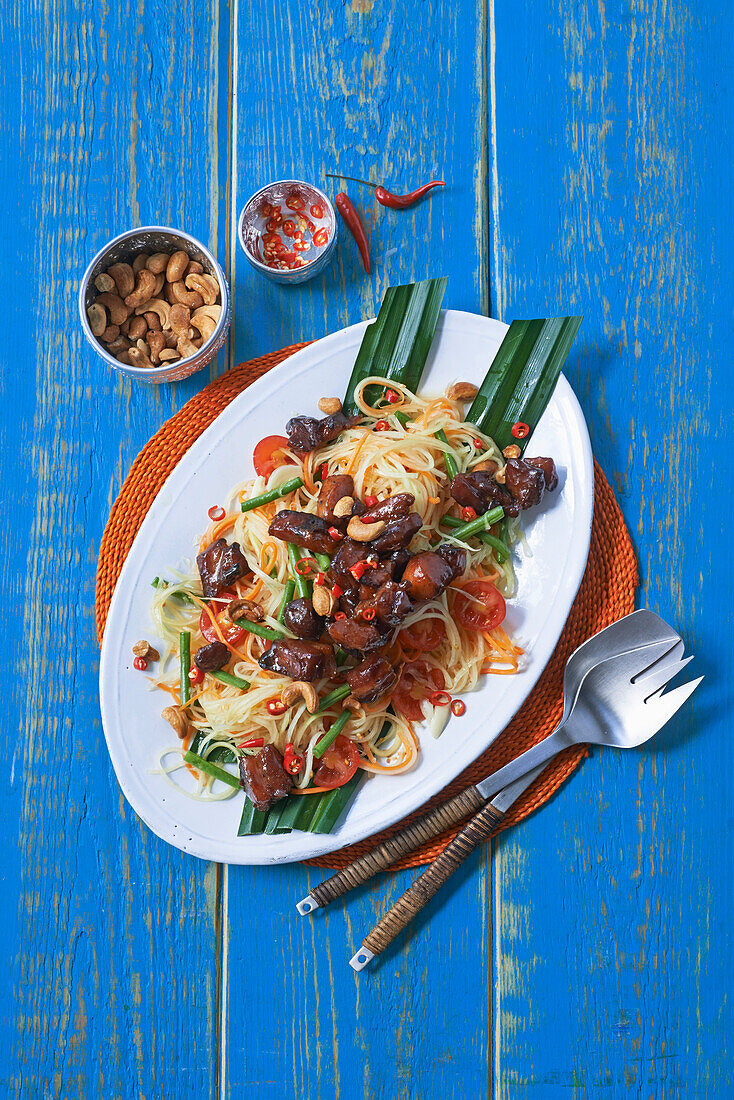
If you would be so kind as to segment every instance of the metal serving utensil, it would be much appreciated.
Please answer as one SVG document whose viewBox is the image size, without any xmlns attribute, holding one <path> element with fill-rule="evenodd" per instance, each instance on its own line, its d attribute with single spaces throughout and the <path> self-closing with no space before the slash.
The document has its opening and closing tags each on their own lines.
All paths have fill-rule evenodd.
<svg viewBox="0 0 734 1100">
<path fill-rule="evenodd" d="M 574 703 L 567 716 L 552 735 L 479 785 L 479 789 L 488 796 L 494 795 L 402 896 L 368 935 L 349 963 L 354 969 L 360 971 L 379 953 L 383 951 L 435 894 L 473 850 L 494 832 L 513 803 L 540 773 L 548 756 L 571 744 L 587 742 L 624 748 L 636 747 L 650 739 L 678 710 L 701 682 L 703 676 L 663 695 L 664 688 L 692 658 L 683 659 L 683 644 L 680 639 L 671 647 L 668 639 L 608 658 L 592 667 L 583 678 Z M 498 795 L 495 784 L 505 784 Z"/>
<path fill-rule="evenodd" d="M 305 915 L 327 905 L 336 898 L 367 881 L 380 870 L 385 870 L 402 857 L 465 818 L 510 781 L 506 778 L 495 786 L 497 774 L 477 785 L 468 788 L 383 843 L 311 890 L 309 895 L 296 904 L 299 914 Z M 563 680 L 564 706 L 561 724 L 566 721 L 575 702 L 584 677 L 595 665 L 612 655 L 658 643 L 667 643 L 670 648 L 680 641 L 679 635 L 654 612 L 642 609 L 623 617 L 580 645 L 569 658 L 565 667 Z M 546 760 L 559 750 L 552 746 Z"/>
</svg>

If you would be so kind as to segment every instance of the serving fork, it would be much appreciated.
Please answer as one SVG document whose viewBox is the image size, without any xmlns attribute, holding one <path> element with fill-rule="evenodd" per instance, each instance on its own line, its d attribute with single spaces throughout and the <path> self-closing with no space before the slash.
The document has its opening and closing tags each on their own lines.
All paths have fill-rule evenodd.
<svg viewBox="0 0 734 1100">
<path fill-rule="evenodd" d="M 691 681 L 667 693 L 665 687 L 693 657 L 683 658 L 684 646 L 678 635 L 672 646 L 670 637 L 637 646 L 594 663 L 583 675 L 575 696 L 569 707 L 564 704 L 564 717 L 554 733 L 473 788 L 486 802 L 442 852 L 412 884 L 366 937 L 350 962 L 354 970 L 362 970 L 378 953 L 382 952 L 436 893 L 474 849 L 497 829 L 509 808 L 541 773 L 548 759 L 571 744 L 586 743 L 631 748 L 641 745 L 662 728 L 690 696 L 704 677 Z"/>
<path fill-rule="evenodd" d="M 401 831 L 312 889 L 296 906 L 300 914 L 307 915 L 367 881 L 378 872 L 387 869 L 399 859 L 475 812 L 512 780 L 504 768 L 475 785 L 467 788 Z M 554 755 L 572 741 L 567 740 L 571 731 L 566 724 L 585 676 L 596 665 L 614 655 L 630 651 L 639 651 L 653 645 L 664 646 L 673 653 L 677 644 L 682 644 L 679 634 L 652 611 L 642 609 L 625 616 L 590 638 L 575 650 L 566 663 L 563 680 L 563 712 L 560 724 L 555 733 L 536 746 L 535 761 L 529 760 L 527 752 L 513 761 L 515 778 Z M 617 740 L 596 743 L 617 744 Z M 679 660 L 674 654 L 670 662 Z"/>
</svg>

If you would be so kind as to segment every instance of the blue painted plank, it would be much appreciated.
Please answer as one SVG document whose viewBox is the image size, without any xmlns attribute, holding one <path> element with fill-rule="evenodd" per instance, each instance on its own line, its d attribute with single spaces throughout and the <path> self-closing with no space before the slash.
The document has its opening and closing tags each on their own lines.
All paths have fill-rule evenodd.
<svg viewBox="0 0 734 1100">
<path fill-rule="evenodd" d="M 584 405 L 597 457 L 614 481 L 639 554 L 643 584 L 641 600 L 678 625 L 708 678 L 690 705 L 651 746 L 636 754 L 598 753 L 543 812 L 497 845 L 495 857 L 495 1096 L 555 1100 L 560 1095 L 702 1097 L 730 1095 L 733 1077 L 726 1053 L 733 1026 L 728 984 L 734 960 L 728 930 L 733 897 L 728 653 L 732 650 L 730 552 L 716 456 L 728 453 L 732 442 L 730 352 L 732 169 L 731 5 L 694 6 L 633 4 L 522 6 L 499 0 L 494 5 L 496 40 L 492 306 L 505 319 L 554 311 L 586 314 L 568 374 Z"/>
<path fill-rule="evenodd" d="M 226 72 L 229 28 L 226 5 L 187 3 L 172 13 L 161 5 L 115 6 L 62 3 L 2 9 L 0 30 L 5 76 L 0 91 L 3 128 L 0 168 L 4 206 L 0 237 L 15 279 L 0 376 L 0 446 L 7 523 L 2 526 L 2 581 L 10 635 L 5 651 L 4 783 L 0 811 L 4 848 L 0 930 L 7 958 L 0 977 L 0 1092 L 19 1097 L 104 1097 L 216 1096 L 218 1072 L 219 872 L 158 842 L 124 804 L 107 756 L 98 713 L 94 591 L 96 548 L 110 504 L 137 450 L 170 412 L 201 384 L 201 378 L 179 387 L 143 388 L 112 376 L 83 345 L 76 309 L 78 281 L 89 258 L 108 237 L 135 223 L 181 223 L 226 255 Z"/>
<path fill-rule="evenodd" d="M 451 186 L 411 212 L 387 211 L 356 185 L 345 184 L 365 216 L 374 261 L 372 278 L 364 276 L 353 240 L 342 230 L 336 262 L 326 274 L 299 288 L 280 288 L 258 276 L 237 255 L 235 349 L 238 358 L 326 333 L 374 314 L 387 284 L 448 273 L 447 305 L 481 312 L 487 306 L 483 8 L 481 4 L 423 5 L 418 34 L 414 8 L 368 2 L 322 7 L 272 1 L 258 5 L 240 5 L 236 21 L 238 96 L 233 124 L 237 136 L 232 213 L 237 214 L 251 192 L 265 182 L 291 175 L 322 182 L 326 170 L 382 180 L 400 192 L 439 175 Z M 226 1095 L 310 1099 L 338 1095 L 389 1098 L 486 1096 L 490 1079 L 488 891 L 485 858 L 479 854 L 444 901 L 432 908 L 430 922 L 402 939 L 378 969 L 357 978 L 348 966 L 348 959 L 386 906 L 408 885 L 411 875 L 379 880 L 363 893 L 311 920 L 297 916 L 294 905 L 325 873 L 297 868 L 228 870 Z M 462 119 L 460 141 L 454 124 L 443 126 L 441 118 Z M 331 196 L 341 187 L 329 180 Z"/>
</svg>

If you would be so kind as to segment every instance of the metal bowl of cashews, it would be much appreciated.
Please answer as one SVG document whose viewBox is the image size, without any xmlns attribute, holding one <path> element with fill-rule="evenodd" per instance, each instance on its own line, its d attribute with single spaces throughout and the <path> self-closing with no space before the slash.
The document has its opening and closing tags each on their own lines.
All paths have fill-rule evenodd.
<svg viewBox="0 0 734 1100">
<path fill-rule="evenodd" d="M 206 246 L 182 230 L 150 225 L 120 234 L 101 249 L 86 269 L 79 291 L 79 311 L 83 331 L 91 347 L 107 364 L 124 375 L 151 383 L 181 380 L 201 369 L 214 358 L 225 342 L 231 319 L 231 300 L 227 280 L 217 260 Z"/>
</svg>

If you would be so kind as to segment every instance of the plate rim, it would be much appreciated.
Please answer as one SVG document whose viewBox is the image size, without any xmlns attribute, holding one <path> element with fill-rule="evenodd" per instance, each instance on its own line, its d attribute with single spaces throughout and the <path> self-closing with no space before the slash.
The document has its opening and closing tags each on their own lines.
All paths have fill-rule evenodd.
<svg viewBox="0 0 734 1100">
<path fill-rule="evenodd" d="M 579 497 L 578 507 L 585 510 L 586 519 L 583 525 L 583 544 L 574 555 L 576 566 L 571 583 L 562 586 L 564 611 L 559 625 L 550 632 L 553 636 L 552 645 L 542 643 L 548 632 L 547 621 L 536 642 L 533 657 L 541 656 L 527 671 L 512 711 L 487 742 L 449 777 L 443 776 L 438 786 L 423 787 L 416 785 L 412 806 L 396 813 L 390 809 L 400 794 L 381 803 L 381 820 L 366 833 L 346 838 L 340 835 L 342 830 L 322 836 L 303 834 L 311 841 L 306 852 L 265 852 L 244 844 L 236 835 L 228 839 L 191 837 L 184 841 L 188 826 L 173 825 L 173 834 L 165 822 L 152 820 L 136 797 L 125 766 L 126 760 L 108 729 L 112 721 L 107 709 L 105 688 L 110 676 L 114 649 L 109 628 L 119 613 L 117 605 L 123 603 L 123 579 L 126 569 L 134 564 L 136 543 L 142 542 L 153 522 L 154 504 L 163 494 L 181 466 L 189 462 L 192 448 L 206 449 L 209 437 L 214 438 L 217 426 L 221 427 L 221 412 L 206 428 L 171 470 L 146 514 L 126 556 L 110 602 L 101 650 L 99 678 L 100 707 L 108 752 L 118 781 L 129 805 L 158 838 L 197 858 L 236 865 L 274 865 L 316 858 L 361 841 L 389 827 L 421 806 L 448 784 L 488 748 L 525 703 L 546 667 L 556 647 L 584 574 L 589 549 L 593 516 L 594 490 L 593 458 L 588 429 L 578 399 L 565 376 L 561 375 L 553 397 L 568 405 L 577 433 L 584 470 L 576 480 Z M 308 370 L 308 360 L 321 349 L 328 352 L 335 345 L 356 335 L 371 322 L 367 319 L 316 340 L 289 356 L 242 391 L 222 412 L 226 413 L 250 395 L 269 389 L 269 382 L 285 368 L 292 369 L 293 360 L 304 359 Z M 493 318 L 458 310 L 441 310 L 441 329 L 471 325 L 504 333 L 509 326 Z"/>
</svg>

